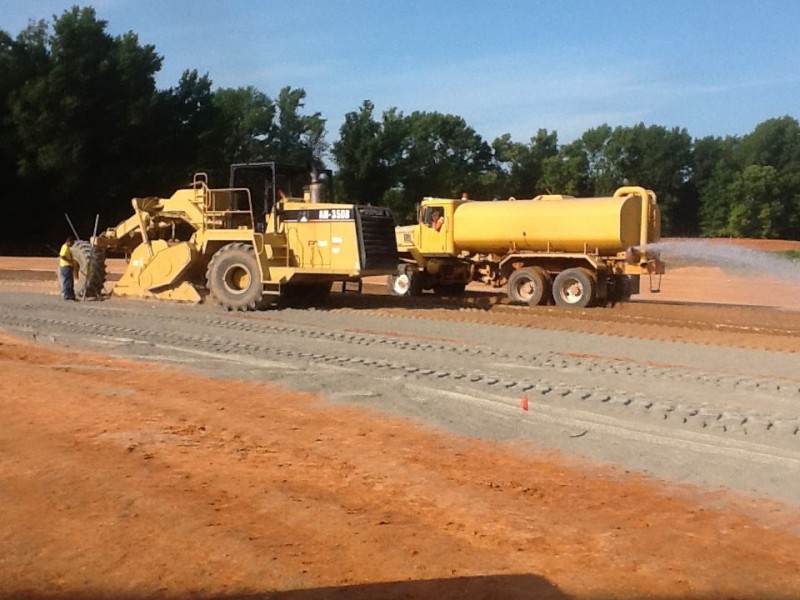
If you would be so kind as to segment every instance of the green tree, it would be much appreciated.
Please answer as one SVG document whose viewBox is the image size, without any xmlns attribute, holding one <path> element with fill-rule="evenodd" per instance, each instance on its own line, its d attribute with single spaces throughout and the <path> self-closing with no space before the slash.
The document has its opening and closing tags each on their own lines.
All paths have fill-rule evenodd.
<svg viewBox="0 0 800 600">
<path fill-rule="evenodd" d="M 266 155 L 265 143 L 273 130 L 277 108 L 269 97 L 251 86 L 246 87 L 217 89 L 213 95 L 213 103 L 218 113 L 218 126 L 221 131 L 222 143 L 219 149 L 221 154 L 220 161 L 223 166 L 230 163 L 263 161 L 273 158 Z"/>
<path fill-rule="evenodd" d="M 770 119 L 756 126 L 753 132 L 744 138 L 741 145 L 742 163 L 771 167 L 776 170 L 777 180 L 776 187 L 774 191 L 781 206 L 780 212 L 782 216 L 780 223 L 767 237 L 780 237 L 800 239 L 800 124 L 796 118 L 788 116 Z"/>
<path fill-rule="evenodd" d="M 189 184 L 191 173 L 197 171 L 208 171 L 213 181 L 225 176 L 225 171 L 218 168 L 218 149 L 223 142 L 217 126 L 217 110 L 213 103 L 211 88 L 212 83 L 208 75 L 201 75 L 195 70 L 186 70 L 176 85 L 157 92 L 148 119 L 137 128 L 136 140 L 143 153 L 139 159 L 133 161 L 135 177 L 126 196 L 139 195 L 143 193 L 169 195 L 178 187 Z"/>
<path fill-rule="evenodd" d="M 347 113 L 339 138 L 332 151 L 339 167 L 339 176 L 343 188 L 350 197 L 361 202 L 380 202 L 392 208 L 398 221 L 407 222 L 414 218 L 416 204 L 425 196 L 460 197 L 464 191 L 475 197 L 487 194 L 497 175 L 490 146 L 460 117 L 438 113 L 417 112 L 405 116 L 394 108 L 384 112 L 381 122 L 375 121 L 373 104 L 367 100 L 357 112 Z"/>
<path fill-rule="evenodd" d="M 692 139 L 686 130 L 678 128 L 668 129 L 658 125 L 646 126 L 641 123 L 634 127 L 616 127 L 608 139 L 605 151 L 605 157 L 611 166 L 613 187 L 624 185 L 638 185 L 655 191 L 661 207 L 664 231 L 669 234 L 677 230 L 688 231 L 697 220 L 697 206 L 688 183 L 691 176 Z M 604 189 L 605 194 L 614 190 Z"/>
<path fill-rule="evenodd" d="M 93 194 L 99 191 L 98 185 L 120 187 L 126 183 L 126 167 L 129 163 L 132 140 L 136 137 L 134 129 L 146 119 L 155 97 L 155 75 L 162 62 L 152 46 L 140 46 L 133 32 L 114 38 L 105 32 L 106 22 L 97 19 L 93 9 L 75 7 L 54 20 L 52 35 L 43 37 L 40 27 L 31 32 L 37 40 L 45 43 L 46 68 L 42 68 L 12 93 L 9 104 L 10 112 L 20 146 L 19 170 L 22 177 L 43 175 L 52 177 L 65 195 Z M 43 66 L 41 47 L 34 49 Z"/>
<path fill-rule="evenodd" d="M 800 123 L 793 117 L 786 116 L 778 118 L 770 119 L 757 125 L 753 132 L 743 138 L 740 149 L 741 160 L 744 165 L 755 165 L 772 166 L 780 172 L 800 170 Z"/>
<path fill-rule="evenodd" d="M 374 112 L 374 105 L 367 99 L 358 110 L 347 113 L 343 124 L 340 129 L 339 140 L 333 144 L 332 153 L 339 168 L 338 180 L 347 198 L 357 202 L 378 204 L 387 192 L 397 183 L 398 176 L 397 170 L 402 151 L 401 143 L 405 136 L 405 124 L 402 115 L 393 109 L 384 113 L 382 122 L 375 121 Z"/>
<path fill-rule="evenodd" d="M 725 138 L 707 137 L 696 141 L 693 150 L 693 169 L 692 184 L 698 192 L 699 200 L 699 225 L 701 234 L 707 236 L 725 235 L 728 225 L 728 218 L 731 207 L 731 200 L 727 189 L 741 169 L 738 150 L 741 140 L 733 135 Z"/>
<path fill-rule="evenodd" d="M 731 200 L 731 209 L 728 216 L 727 226 L 723 234 L 735 237 L 774 238 L 779 236 L 783 229 L 783 222 L 786 216 L 786 205 L 782 202 L 778 170 L 771 166 L 750 165 L 743 170 L 726 189 L 727 193 Z"/>
<path fill-rule="evenodd" d="M 542 176 L 538 186 L 547 193 L 574 195 L 580 197 L 591 195 L 588 172 L 589 168 L 589 160 L 583 149 L 582 142 L 578 141 L 560 147 L 557 155 L 548 157 L 543 161 Z"/>
<path fill-rule="evenodd" d="M 496 162 L 500 165 L 504 174 L 500 180 L 501 196 L 531 197 L 548 190 L 543 181 L 546 163 L 559 155 L 557 132 L 549 132 L 545 129 L 540 129 L 535 136 L 531 137 L 529 144 L 512 143 L 509 133 L 495 139 L 492 145 Z"/>
<path fill-rule="evenodd" d="M 0 30 L 0 168 L 5 182 L 13 181 L 17 177 L 20 145 L 20 141 L 16 125 L 11 114 L 11 104 L 27 81 L 39 78 L 46 74 L 49 64 L 49 57 L 47 49 L 47 24 L 43 21 L 31 24 L 14 39 L 7 33 Z"/>
<path fill-rule="evenodd" d="M 273 126 L 266 143 L 266 155 L 275 160 L 292 164 L 301 165 L 314 161 L 322 163 L 322 158 L 327 149 L 327 145 L 325 141 L 325 121 L 319 112 L 308 115 L 300 115 L 300 109 L 304 107 L 306 92 L 301 88 L 294 89 L 288 86 L 281 89 L 275 102 L 277 110 L 277 121 Z"/>
<path fill-rule="evenodd" d="M 716 141 L 700 140 L 695 145 L 695 175 L 700 193 L 701 233 L 710 236 L 721 235 L 800 238 L 800 125 L 793 117 L 782 117 L 762 122 L 749 134 L 741 138 L 731 137 Z"/>
<path fill-rule="evenodd" d="M 306 93 L 303 89 L 283 88 L 275 101 L 253 87 L 225 88 L 211 92 L 209 81 L 203 93 L 208 95 L 209 102 L 199 102 L 197 107 L 209 104 L 208 120 L 190 127 L 197 139 L 204 140 L 202 157 L 206 170 L 213 170 L 218 176 L 215 181 L 224 182 L 223 176 L 228 170 L 230 163 L 272 161 L 289 163 L 295 165 L 322 164 L 322 157 L 327 147 L 325 140 L 325 121 L 318 112 L 308 116 L 300 113 Z M 195 116 L 202 114 L 199 110 L 195 110 Z"/>
<path fill-rule="evenodd" d="M 491 148 L 461 117 L 433 112 L 414 112 L 406 118 L 408 126 L 408 135 L 403 144 L 399 184 L 402 190 L 405 215 L 413 214 L 413 206 L 425 196 L 459 197 L 465 192 L 476 198 L 486 193 L 486 186 L 495 170 Z"/>
<path fill-rule="evenodd" d="M 155 75 L 162 63 L 152 46 L 142 46 L 132 32 L 113 37 L 105 32 L 106 22 L 97 19 L 93 9 L 75 7 L 54 18 L 52 28 L 43 22 L 31 24 L 13 40 L 4 33 L 0 42 L 3 106 L 3 150 L 5 169 L 9 169 L 12 154 L 17 195 L 15 203 L 19 210 L 55 215 L 68 211 L 86 215 L 83 224 L 93 222 L 93 214 L 105 205 L 104 199 L 126 196 L 146 143 L 140 134 L 156 101 Z M 32 232 L 17 229 L 11 236 L 18 239 L 41 240 L 64 228 L 63 221 L 52 219 Z"/>
<path fill-rule="evenodd" d="M 284 87 L 275 102 L 252 87 L 213 91 L 210 77 L 188 69 L 175 86 L 158 91 L 154 80 L 163 60 L 151 45 L 142 45 L 133 31 L 115 37 L 106 32 L 107 22 L 98 19 L 93 8 L 74 7 L 53 18 L 52 26 L 45 22 L 32 23 L 14 38 L 0 30 L 0 174 L 5 178 L 4 191 L 14 194 L 10 217 L 3 222 L 0 243 L 4 252 L 20 239 L 34 243 L 63 236 L 65 225 L 59 215 L 68 210 L 84 235 L 90 232 L 95 213 L 102 213 L 101 224 L 114 224 L 130 214 L 129 198 L 144 194 L 167 195 L 187 183 L 193 171 L 208 171 L 213 185 L 226 183 L 229 162 L 271 159 L 302 164 L 325 154 L 324 121 L 319 113 L 302 115 L 305 90 Z M 43 227 L 28 218 L 34 212 L 56 216 Z M 32 232 L 7 223 L 31 223 Z"/>
<path fill-rule="evenodd" d="M 607 124 L 602 125 L 588 130 L 579 138 L 577 145 L 584 154 L 587 168 L 586 176 L 587 180 L 587 194 L 591 196 L 603 196 L 611 193 L 620 185 L 621 177 L 614 169 L 615 166 L 607 155 L 607 148 L 613 132 L 612 128 Z"/>
</svg>

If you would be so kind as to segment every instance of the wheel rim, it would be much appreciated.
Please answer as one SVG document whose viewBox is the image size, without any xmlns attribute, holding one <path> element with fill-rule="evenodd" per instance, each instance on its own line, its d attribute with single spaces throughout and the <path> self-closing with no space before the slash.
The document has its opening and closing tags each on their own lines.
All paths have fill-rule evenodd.
<svg viewBox="0 0 800 600">
<path fill-rule="evenodd" d="M 233 265 L 226 270 L 223 277 L 223 282 L 226 290 L 234 294 L 240 294 L 244 292 L 250 287 L 252 280 L 249 270 L 240 265 Z"/>
<path fill-rule="evenodd" d="M 530 302 L 536 293 L 536 285 L 534 281 L 526 277 L 520 281 L 518 283 L 516 287 L 516 294 L 523 302 Z"/>
<path fill-rule="evenodd" d="M 583 284 L 576 278 L 569 278 L 564 281 L 560 289 L 560 295 L 563 301 L 568 304 L 576 304 L 580 302 L 583 297 L 585 292 Z"/>
<path fill-rule="evenodd" d="M 394 278 L 393 284 L 393 288 L 395 292 L 399 295 L 404 295 L 409 291 L 410 287 L 410 279 L 407 274 L 400 274 Z"/>
</svg>

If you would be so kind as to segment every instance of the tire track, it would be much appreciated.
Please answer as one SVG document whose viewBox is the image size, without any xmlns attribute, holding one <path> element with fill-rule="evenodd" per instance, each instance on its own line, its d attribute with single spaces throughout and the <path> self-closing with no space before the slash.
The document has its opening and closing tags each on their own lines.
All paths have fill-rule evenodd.
<svg viewBox="0 0 800 600">
<path fill-rule="evenodd" d="M 267 356 L 313 364 L 340 366 L 369 375 L 384 374 L 422 380 L 441 388 L 456 384 L 477 391 L 499 391 L 509 397 L 525 394 L 540 405 L 571 406 L 621 419 L 635 419 L 645 416 L 669 428 L 701 430 L 719 436 L 744 436 L 794 443 L 800 440 L 800 417 L 719 409 L 641 393 L 567 383 L 551 373 L 565 375 L 575 371 L 612 374 L 616 376 L 658 378 L 733 390 L 743 387 L 800 399 L 800 390 L 782 381 L 723 376 L 681 369 L 648 367 L 599 359 L 558 355 L 551 352 L 513 354 L 485 347 L 415 341 L 387 335 L 359 333 L 277 323 L 205 313 L 169 314 L 170 327 L 118 324 L 119 319 L 142 320 L 142 315 L 93 307 L 73 318 L 38 316 L 29 312 L 17 314 L 5 309 L 0 315 L 0 323 L 13 330 L 58 335 L 131 339 L 141 343 L 173 349 L 184 349 L 243 360 Z M 480 368 L 454 369 L 436 358 L 445 355 L 459 355 L 477 362 L 493 362 L 492 371 Z M 519 375 L 519 367 L 548 372 L 547 378 L 539 371 L 534 378 Z M 207 333 L 178 332 L 174 325 L 180 325 Z M 308 342 L 324 343 L 325 347 L 307 350 Z M 237 332 L 237 339 L 228 339 L 229 332 Z"/>
</svg>

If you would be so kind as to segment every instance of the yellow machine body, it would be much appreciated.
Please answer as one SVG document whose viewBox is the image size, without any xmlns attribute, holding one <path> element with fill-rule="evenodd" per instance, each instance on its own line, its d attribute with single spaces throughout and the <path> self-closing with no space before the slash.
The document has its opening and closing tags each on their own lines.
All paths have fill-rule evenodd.
<svg viewBox="0 0 800 600">
<path fill-rule="evenodd" d="M 577 199 L 569 198 L 490 202 L 470 202 L 462 204 L 454 210 L 452 231 L 455 252 L 506 253 L 510 251 L 595 252 L 602 254 L 612 254 L 640 244 L 642 203 L 638 197 L 629 196 L 589 199 Z M 650 243 L 658 241 L 655 231 L 645 242 Z"/>
<path fill-rule="evenodd" d="M 115 295 L 197 302 L 202 300 L 201 288 L 207 287 L 216 300 L 230 309 L 242 310 L 253 309 L 282 296 L 286 292 L 325 295 L 334 282 L 360 281 L 362 276 L 388 274 L 397 264 L 392 212 L 385 208 L 308 201 L 310 197 L 292 198 L 282 195 L 261 223 L 255 220 L 249 188 L 209 188 L 204 174 L 197 174 L 190 188 L 178 190 L 169 198 L 136 198 L 132 200 L 134 215 L 95 238 L 94 242 L 99 250 L 124 254 L 129 257 L 127 269 L 112 291 Z"/>
<path fill-rule="evenodd" d="M 147 297 L 196 303 L 200 302 L 201 298 L 195 287 L 186 281 L 175 284 L 189 269 L 196 255 L 194 247 L 185 242 L 172 245 L 163 240 L 154 240 L 151 245 L 141 244 L 132 251 L 126 270 L 114 287 L 114 294 L 119 296 L 143 298 Z M 149 256 L 152 248 L 153 255 Z"/>
<path fill-rule="evenodd" d="M 271 280 L 281 280 L 287 282 L 293 278 L 303 278 L 304 274 L 317 275 L 327 273 L 352 277 L 370 274 L 383 274 L 382 270 L 376 273 L 362 269 L 356 225 L 353 220 L 354 206 L 350 205 L 319 203 L 311 205 L 303 202 L 284 201 L 279 212 L 268 220 L 267 227 L 268 234 L 258 235 L 257 248 L 262 244 L 269 250 L 260 254 L 261 271 Z"/>
<path fill-rule="evenodd" d="M 419 225 L 398 227 L 396 231 L 399 250 L 407 249 L 411 243 L 423 255 L 473 253 L 502 255 L 515 251 L 591 253 L 606 255 L 622 252 L 631 247 L 643 246 L 660 240 L 660 213 L 652 193 L 624 193 L 628 188 L 623 188 L 616 196 L 597 198 L 579 198 L 550 195 L 527 200 L 514 200 L 483 202 L 433 198 L 424 198 Z M 436 231 L 426 223 L 426 217 L 436 210 L 445 216 L 441 230 Z M 643 229 L 642 211 L 647 215 Z"/>
</svg>

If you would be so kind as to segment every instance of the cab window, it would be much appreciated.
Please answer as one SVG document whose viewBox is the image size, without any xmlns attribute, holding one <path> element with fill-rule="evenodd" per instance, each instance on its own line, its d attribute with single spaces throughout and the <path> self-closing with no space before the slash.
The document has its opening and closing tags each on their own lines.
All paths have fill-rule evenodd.
<svg viewBox="0 0 800 600">
<path fill-rule="evenodd" d="M 420 223 L 430 228 L 438 230 L 440 229 L 444 221 L 444 206 L 438 206 L 428 205 L 423 208 L 420 215 Z"/>
</svg>

